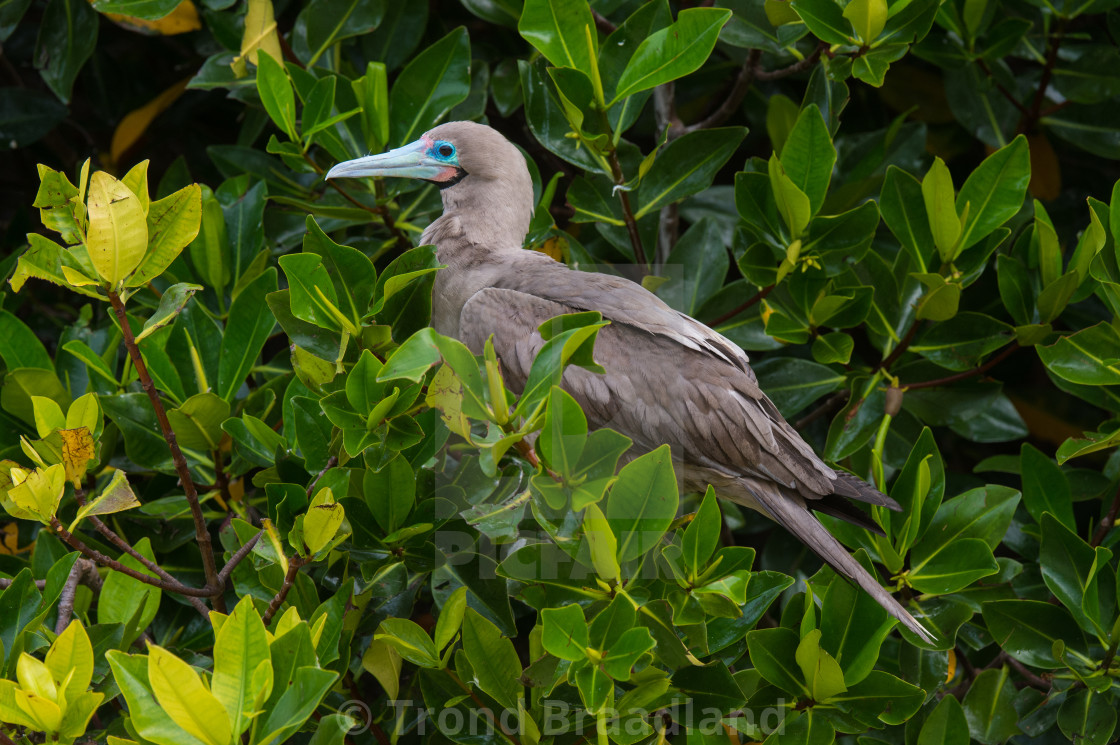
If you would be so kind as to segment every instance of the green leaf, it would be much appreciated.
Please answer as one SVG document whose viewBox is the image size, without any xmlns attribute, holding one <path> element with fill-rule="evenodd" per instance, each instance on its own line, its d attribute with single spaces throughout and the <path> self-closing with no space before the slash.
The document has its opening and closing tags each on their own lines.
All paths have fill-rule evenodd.
<svg viewBox="0 0 1120 745">
<path fill-rule="evenodd" d="M 839 5 L 831 0 L 793 0 L 791 5 L 804 22 L 810 31 L 820 39 L 831 44 L 850 44 L 850 23 L 844 18 L 842 9 Z"/>
<path fill-rule="evenodd" d="M 305 57 L 307 67 L 311 68 L 331 46 L 344 39 L 371 33 L 381 21 L 386 5 L 380 0 L 317 0 L 306 6 L 297 19 L 297 28 L 303 26 L 303 33 L 293 33 L 293 44 L 298 54 Z M 303 127 L 306 136 L 310 127 L 305 120 Z"/>
<path fill-rule="evenodd" d="M 226 327 L 221 342 L 216 393 L 227 401 L 232 401 L 245 383 L 261 352 L 276 326 L 275 318 L 267 305 L 266 296 L 277 289 L 277 275 L 274 268 L 269 267 L 248 284 L 237 296 L 231 305 Z"/>
<path fill-rule="evenodd" d="M 222 434 L 221 426 L 230 415 L 229 403 L 210 392 L 193 395 L 180 406 L 167 412 L 168 419 L 182 446 L 187 448 L 204 451 L 216 451 L 220 449 Z"/>
<path fill-rule="evenodd" d="M 799 358 L 770 356 L 753 366 L 762 386 L 784 417 L 791 417 L 822 396 L 838 389 L 844 384 L 845 376 L 823 365 Z"/>
<path fill-rule="evenodd" d="M 1064 441 L 1056 453 L 1057 460 L 1060 465 L 1073 458 L 1115 447 L 1120 444 L 1120 428 L 1112 430 L 1106 425 L 1102 425 L 1100 432 L 1085 432 L 1082 437 L 1072 437 Z"/>
<path fill-rule="evenodd" d="M 383 620 L 374 636 L 375 640 L 381 641 L 396 649 L 402 658 L 422 667 L 436 668 L 440 666 L 438 651 L 433 641 L 419 625 L 407 619 L 390 617 Z"/>
<path fill-rule="evenodd" d="M 728 161 L 744 138 L 747 130 L 741 127 L 728 127 L 691 132 L 671 142 L 660 151 L 638 189 L 636 218 L 640 218 L 665 205 L 702 191 L 710 186 L 716 174 Z M 687 13 L 710 9 L 683 10 L 682 16 Z"/>
<path fill-rule="evenodd" d="M 814 103 L 802 110 L 781 151 L 781 162 L 786 174 L 792 181 L 809 199 L 811 213 L 815 215 L 821 208 L 828 190 L 836 157 L 836 151 L 820 111 Z"/>
<path fill-rule="evenodd" d="M 946 695 L 933 710 L 922 725 L 917 741 L 917 745 L 969 745 L 968 723 L 961 705 L 954 696 Z"/>
<path fill-rule="evenodd" d="M 626 562 L 641 556 L 658 544 L 676 514 L 678 503 L 677 481 L 672 464 L 670 451 L 667 444 L 637 458 L 622 468 L 607 500 L 605 514 L 612 531 L 618 539 L 618 557 L 620 562 Z"/>
<path fill-rule="evenodd" d="M 282 62 L 274 59 L 266 52 L 258 50 L 257 89 L 265 109 L 272 120 L 291 141 L 298 142 L 299 137 L 296 125 L 295 96 L 292 86 Z"/>
<path fill-rule="evenodd" d="M 908 252 L 921 272 L 927 272 L 927 263 L 932 257 L 930 248 L 935 246 L 926 210 L 921 183 L 912 175 L 895 166 L 889 166 L 886 171 L 879 202 L 879 208 L 887 225 Z"/>
<path fill-rule="evenodd" d="M 553 66 L 573 68 L 582 72 L 591 78 L 597 67 L 597 30 L 589 5 L 579 0 L 526 0 L 517 25 L 519 34 L 539 51 Z"/>
<path fill-rule="evenodd" d="M 801 189 L 797 187 L 785 172 L 777 156 L 772 155 L 768 164 L 769 181 L 775 203 L 790 236 L 796 239 L 803 235 L 812 215 L 809 199 Z"/>
<path fill-rule="evenodd" d="M 503 637 L 496 626 L 473 609 L 467 608 L 463 624 L 463 649 L 473 669 L 477 686 L 504 707 L 514 711 L 518 710 L 518 699 L 524 695 L 520 682 L 522 668 L 512 642 L 507 638 Z"/>
<path fill-rule="evenodd" d="M 954 205 L 954 190 L 951 175 L 941 158 L 936 158 L 920 184 L 927 216 L 933 239 L 944 264 L 953 260 L 959 251 L 958 242 L 961 235 L 961 221 Z"/>
<path fill-rule="evenodd" d="M 821 631 L 813 628 L 799 643 L 795 654 L 795 658 L 807 684 L 812 699 L 816 701 L 824 701 L 832 698 L 836 695 L 845 692 L 848 688 L 845 682 L 844 674 L 836 660 L 822 648 L 820 643 Z"/>
<path fill-rule="evenodd" d="M 557 608 L 542 609 L 541 616 L 543 630 L 541 641 L 546 651 L 563 660 L 576 661 L 585 659 L 587 655 L 586 650 L 589 644 L 588 629 L 582 608 L 574 603 Z"/>
<path fill-rule="evenodd" d="M 173 322 L 185 305 L 196 292 L 204 289 L 201 285 L 186 283 L 178 283 L 165 290 L 156 311 L 145 323 L 142 332 L 134 337 L 137 343 L 153 333 Z"/>
<path fill-rule="evenodd" d="M 79 72 L 95 49 L 100 17 L 86 0 L 50 0 L 38 24 L 39 31 L 35 46 L 34 59 L 44 82 L 63 103 L 69 103 L 74 82 Z"/>
<path fill-rule="evenodd" d="M 210 684 L 211 691 L 225 709 L 230 721 L 232 734 L 236 736 L 248 729 L 255 714 L 256 702 L 261 692 L 256 686 L 260 685 L 257 670 L 263 664 L 267 666 L 267 686 L 272 686 L 272 674 L 269 647 L 264 625 L 250 597 L 244 597 L 238 604 L 216 633 L 214 648 L 214 669 Z"/>
<path fill-rule="evenodd" d="M 356 249 L 335 243 L 320 227 L 310 214 L 306 220 L 307 233 L 304 238 L 303 251 L 320 255 L 324 267 L 334 286 L 339 300 L 339 310 L 357 327 L 370 308 L 377 282 L 376 270 L 367 256 Z"/>
<path fill-rule="evenodd" d="M 874 670 L 862 682 L 852 687 L 845 693 L 834 696 L 833 702 L 848 710 L 867 725 L 876 726 L 879 721 L 888 724 L 900 724 L 911 718 L 925 700 L 925 691 L 883 671 Z"/>
<path fill-rule="evenodd" d="M 1039 355 L 1048 370 L 1059 377 L 1074 383 L 1089 385 L 1111 385 L 1120 383 L 1120 334 L 1106 321 L 1062 337 L 1053 344 L 1036 346 Z"/>
<path fill-rule="evenodd" d="M 54 371 L 54 365 L 45 347 L 35 334 L 24 322 L 8 311 L 0 310 L 0 337 L 4 342 L 0 347 L 0 357 L 9 371 L 19 368 L 33 368 Z"/>
<path fill-rule="evenodd" d="M 843 15 L 851 24 L 858 38 L 866 45 L 870 45 L 878 36 L 885 26 L 888 15 L 888 9 L 886 0 L 853 0 L 844 8 Z"/>
<path fill-rule="evenodd" d="M 686 565 L 694 575 L 699 574 L 710 558 L 719 544 L 722 525 L 722 517 L 714 489 L 709 486 L 697 512 L 682 535 L 682 557 Z"/>
<path fill-rule="evenodd" d="M 807 696 L 808 692 L 803 683 L 796 655 L 800 642 L 797 633 L 790 629 L 778 627 L 767 629 L 757 629 L 747 632 L 746 640 L 751 662 L 764 679 L 787 693 L 797 696 Z"/>
<path fill-rule="evenodd" d="M 974 681 L 965 696 L 962 705 L 972 738 L 986 745 L 997 745 L 1019 733 L 1018 716 L 1013 704 L 1015 697 L 1015 688 L 1011 681 L 1006 667 L 982 671 Z"/>
<path fill-rule="evenodd" d="M 1081 689 L 1071 693 L 1062 704 L 1057 714 L 1057 723 L 1062 732 L 1070 741 L 1087 745 L 1105 745 L 1112 741 L 1117 721 L 1117 710 L 1110 694 Z"/>
<path fill-rule="evenodd" d="M 90 515 L 114 514 L 141 505 L 128 483 L 125 471 L 115 470 L 109 483 L 105 486 L 97 497 L 89 501 L 79 509 L 70 528 L 71 532 L 78 521 Z"/>
<path fill-rule="evenodd" d="M 941 504 L 933 518 L 911 553 L 912 574 L 919 573 L 928 562 L 944 553 L 946 557 L 941 560 L 952 565 L 951 557 L 960 541 L 973 538 L 984 543 L 990 549 L 994 549 L 1000 542 L 1006 532 L 1020 497 L 1019 492 L 1006 487 L 989 485 L 968 491 Z"/>
<path fill-rule="evenodd" d="M 1023 490 L 1023 504 L 1037 523 L 1042 524 L 1043 515 L 1048 512 L 1069 529 L 1074 529 L 1075 525 L 1070 486 L 1064 473 L 1055 462 L 1029 443 L 1022 443 L 1020 456 Z"/>
<path fill-rule="evenodd" d="M 582 410 L 574 398 L 558 387 L 554 386 L 551 391 L 543 428 L 537 442 L 537 450 L 551 468 L 566 478 L 573 476 L 576 465 L 580 460 L 587 438 L 587 420 Z"/>
<path fill-rule="evenodd" d="M 190 185 L 150 204 L 147 212 L 148 240 L 147 253 L 126 283 L 130 287 L 137 287 L 146 284 L 163 273 L 180 254 L 184 248 L 198 236 L 202 219 L 202 189 L 197 185 Z M 221 240 L 223 251 L 225 242 L 223 219 Z"/>
<path fill-rule="evenodd" d="M 118 572 L 111 572 L 105 577 L 97 607 L 97 619 L 99 624 L 117 623 L 126 624 L 133 620 L 139 611 L 139 617 L 135 624 L 135 634 L 139 635 L 150 624 L 158 609 L 162 591 L 159 588 Z M 153 577 L 157 576 L 129 554 L 121 556 L 119 560 L 122 565 Z M 145 537 L 134 543 L 134 548 L 143 556 L 154 562 L 155 558 L 148 538 Z"/>
<path fill-rule="evenodd" d="M 390 94 L 390 109 L 393 114 L 391 122 L 391 144 L 398 145 L 408 143 L 433 126 L 454 106 L 466 99 L 470 91 L 469 65 L 470 61 L 470 43 L 466 29 L 461 26 L 429 46 L 413 58 L 396 79 Z"/>
<path fill-rule="evenodd" d="M 148 655 L 127 655 L 115 649 L 109 649 L 105 655 L 112 671 L 114 681 L 119 687 L 128 705 L 130 723 L 142 737 L 159 745 L 209 745 L 208 741 L 199 739 L 177 724 L 156 700 L 149 682 L 148 671 Z"/>
<path fill-rule="evenodd" d="M 404 526 L 405 521 L 415 502 L 416 478 L 411 466 L 404 457 L 396 457 L 376 471 L 369 469 L 365 470 L 363 477 L 363 487 L 366 503 L 379 526 L 387 535 Z"/>
<path fill-rule="evenodd" d="M 823 364 L 840 364 L 845 365 L 849 363 L 854 347 L 854 340 L 848 333 L 837 331 L 818 336 L 813 340 L 811 351 L 814 361 Z"/>
<path fill-rule="evenodd" d="M 1076 649 L 1084 647 L 1084 638 L 1074 620 L 1066 609 L 1049 603 L 1025 599 L 988 601 L 982 607 L 984 621 L 995 642 L 1011 656 L 1030 666 L 1046 669 L 1062 669 L 1066 664 L 1055 657 L 1052 650 L 1055 641 L 1062 641 L 1066 646 Z"/>
<path fill-rule="evenodd" d="M 1103 588 L 1099 573 L 1108 566 L 1112 553 L 1106 547 L 1092 547 L 1048 512 L 1041 520 L 1042 534 L 1039 562 L 1043 579 L 1054 595 L 1072 614 L 1084 630 L 1106 637 L 1116 611 L 1114 584 L 1108 581 Z M 1101 597 L 1107 598 L 1103 618 Z"/>
<path fill-rule="evenodd" d="M 698 69 L 707 59 L 713 49 L 721 29 L 731 16 L 731 11 L 713 8 L 689 8 L 680 12 L 675 23 L 650 35 L 637 48 L 619 79 L 617 90 L 610 105 L 636 93 L 688 75 Z"/>
<path fill-rule="evenodd" d="M 997 257 L 997 264 L 998 284 L 1000 295 L 1005 307 L 1017 324 L 1028 324 L 1032 322 L 1034 303 L 1034 293 L 1027 270 L 1020 259 L 1000 253 Z"/>
<path fill-rule="evenodd" d="M 961 188 L 956 201 L 957 213 L 964 215 L 966 204 L 968 209 L 960 238 L 960 251 L 964 250 L 977 243 L 1016 214 L 1022 205 L 1031 176 L 1031 167 L 1028 143 L 1025 136 L 1019 135 L 1013 141 L 986 158 L 969 176 Z"/>
</svg>

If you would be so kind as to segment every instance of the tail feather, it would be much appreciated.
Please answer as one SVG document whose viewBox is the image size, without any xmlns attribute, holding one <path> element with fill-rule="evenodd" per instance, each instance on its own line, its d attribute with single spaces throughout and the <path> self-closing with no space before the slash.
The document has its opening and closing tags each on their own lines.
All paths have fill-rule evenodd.
<svg viewBox="0 0 1120 745">
<path fill-rule="evenodd" d="M 923 640 L 932 643 L 934 639 L 933 635 L 866 571 L 808 510 L 799 500 L 781 494 L 774 489 L 756 482 L 751 490 L 757 501 L 773 519 L 792 533 L 809 547 L 838 573 L 856 584 L 875 599 L 880 605 Z"/>
</svg>

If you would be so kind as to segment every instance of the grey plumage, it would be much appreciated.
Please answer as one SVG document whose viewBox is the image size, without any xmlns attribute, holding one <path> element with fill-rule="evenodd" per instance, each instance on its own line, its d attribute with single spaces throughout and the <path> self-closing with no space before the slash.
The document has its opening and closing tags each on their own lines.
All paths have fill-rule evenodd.
<svg viewBox="0 0 1120 745">
<path fill-rule="evenodd" d="M 521 249 L 533 208 L 531 180 L 521 153 L 494 129 L 471 122 L 451 122 L 432 129 L 416 144 L 382 156 L 373 156 L 337 166 L 327 177 L 354 175 L 407 175 L 451 185 L 442 190 L 444 213 L 423 232 L 422 243 L 437 245 L 437 259 L 448 267 L 437 273 L 433 295 L 433 326 L 441 333 L 458 338 L 477 354 L 491 335 L 511 389 L 519 391 L 543 342 L 536 327 L 557 315 L 596 309 L 611 323 L 600 331 L 594 355 L 607 372 L 602 375 L 575 366 L 564 373 L 563 387 L 581 404 L 592 428 L 608 426 L 631 437 L 637 454 L 669 443 L 687 489 L 702 490 L 711 483 L 719 495 L 759 511 L 795 534 L 840 574 L 857 584 L 916 634 L 930 640 L 930 634 L 844 548 L 809 511 L 814 508 L 876 531 L 877 527 L 847 499 L 900 509 L 893 500 L 851 475 L 829 468 L 781 415 L 759 387 L 746 353 L 715 331 L 674 309 L 635 283 L 613 276 L 576 271 L 540 253 Z M 454 145 L 454 171 L 438 153 L 437 146 Z"/>
</svg>

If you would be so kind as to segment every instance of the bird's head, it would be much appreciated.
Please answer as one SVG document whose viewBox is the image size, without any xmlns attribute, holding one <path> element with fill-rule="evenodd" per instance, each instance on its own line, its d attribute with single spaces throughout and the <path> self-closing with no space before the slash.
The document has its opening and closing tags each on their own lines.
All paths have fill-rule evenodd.
<svg viewBox="0 0 1120 745">
<path fill-rule="evenodd" d="M 415 142 L 387 152 L 340 163 L 328 172 L 326 178 L 367 177 L 399 177 L 426 180 L 441 187 L 446 214 L 451 211 L 480 225 L 488 222 L 491 227 L 503 226 L 516 234 L 517 243 L 524 237 L 533 208 L 533 194 L 531 178 L 522 153 L 500 133 L 488 126 L 470 121 L 455 121 L 440 125 L 426 132 Z"/>
</svg>

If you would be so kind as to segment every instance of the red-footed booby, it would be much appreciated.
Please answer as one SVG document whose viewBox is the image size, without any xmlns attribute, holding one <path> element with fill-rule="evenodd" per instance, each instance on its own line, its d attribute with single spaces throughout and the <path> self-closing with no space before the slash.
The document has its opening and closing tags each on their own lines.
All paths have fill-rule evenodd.
<svg viewBox="0 0 1120 745">
<path fill-rule="evenodd" d="M 542 253 L 522 249 L 534 206 L 531 178 L 523 156 L 504 136 L 488 126 L 462 120 L 437 126 L 409 146 L 335 165 L 326 177 L 402 177 L 426 180 L 440 185 L 444 211 L 423 233 L 421 244 L 435 244 L 437 259 L 446 266 L 435 275 L 432 324 L 439 333 L 460 339 L 477 355 L 491 335 L 510 389 L 521 391 L 542 341 L 537 326 L 558 315 L 597 310 L 611 323 L 599 331 L 594 358 L 607 370 L 603 375 L 576 366 L 566 369 L 561 384 L 581 405 L 592 428 L 609 426 L 633 439 L 632 453 L 648 452 L 668 442 L 688 490 L 703 491 L 710 483 L 720 496 L 759 511 L 792 532 L 841 575 L 854 582 L 920 638 L 933 640 L 929 632 L 846 551 L 809 510 L 817 510 L 878 532 L 878 527 L 848 499 L 900 510 L 898 504 L 855 476 L 829 467 L 784 419 L 759 386 L 745 352 L 714 330 L 672 308 L 636 283 L 614 276 L 574 270 Z"/>
</svg>

